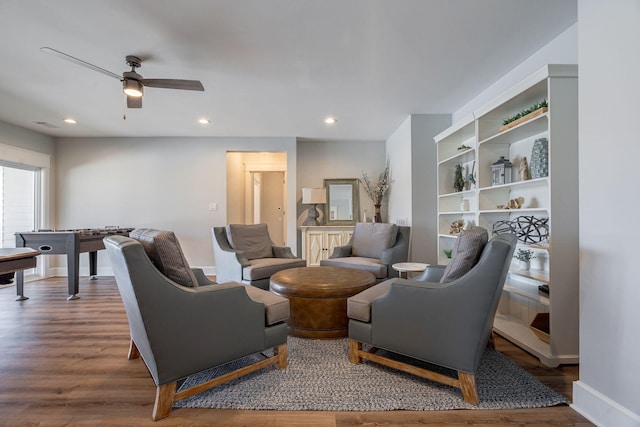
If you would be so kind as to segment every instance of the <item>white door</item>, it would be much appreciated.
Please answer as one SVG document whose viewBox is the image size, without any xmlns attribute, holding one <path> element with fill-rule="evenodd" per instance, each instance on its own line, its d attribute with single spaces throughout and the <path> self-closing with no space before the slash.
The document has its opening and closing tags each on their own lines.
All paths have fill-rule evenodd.
<svg viewBox="0 0 640 427">
<path fill-rule="evenodd" d="M 260 222 L 267 224 L 273 242 L 278 246 L 286 246 L 285 242 L 284 199 L 284 172 L 262 172 L 260 206 Z"/>
</svg>

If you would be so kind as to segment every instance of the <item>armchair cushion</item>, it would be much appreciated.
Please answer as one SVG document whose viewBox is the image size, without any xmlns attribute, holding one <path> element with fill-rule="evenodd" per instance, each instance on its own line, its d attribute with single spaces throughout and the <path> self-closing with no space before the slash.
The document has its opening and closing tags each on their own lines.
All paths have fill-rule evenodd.
<svg viewBox="0 0 640 427">
<path fill-rule="evenodd" d="M 395 279 L 389 279 L 367 289 L 347 299 L 347 315 L 349 318 L 369 323 L 371 320 L 371 305 L 373 300 L 387 293 L 392 283 Z"/>
<path fill-rule="evenodd" d="M 386 223 L 356 223 L 353 233 L 348 245 L 335 247 L 329 259 L 320 260 L 320 266 L 332 266 L 359 269 L 371 272 L 379 280 L 398 276 L 398 273 L 390 267 L 395 263 L 407 261 L 410 239 L 410 227 Z"/>
<path fill-rule="evenodd" d="M 289 268 L 300 267 L 306 266 L 306 261 L 298 258 L 273 258 L 269 257 L 269 258 L 256 259 L 250 260 L 250 265 L 242 268 L 242 281 L 254 281 L 269 278 L 278 271 Z"/>
<path fill-rule="evenodd" d="M 277 323 L 286 321 L 290 315 L 290 307 L 289 300 L 270 292 L 247 284 L 242 284 L 251 300 L 263 304 L 265 307 L 265 322 L 267 326 L 273 325 Z"/>
<path fill-rule="evenodd" d="M 452 257 L 446 267 L 440 283 L 446 283 L 457 279 L 465 275 L 477 262 L 488 240 L 488 235 L 487 230 L 481 227 L 473 227 L 467 230 L 462 230 L 454 245 L 452 253 Z"/>
<path fill-rule="evenodd" d="M 273 253 L 272 248 L 273 244 L 270 238 L 266 224 L 230 224 L 226 226 L 227 237 L 230 245 L 235 250 L 244 251 L 248 260 L 263 258 L 269 258 L 273 257 Z"/>
<path fill-rule="evenodd" d="M 179 243 L 174 233 L 169 231 L 142 228 L 138 228 L 129 233 L 129 237 L 133 238 L 141 243 L 147 255 L 151 260 L 156 268 L 163 274 L 178 284 L 188 287 L 198 287 L 198 281 L 190 267 L 182 251 Z"/>
<path fill-rule="evenodd" d="M 380 263 L 378 259 L 354 256 L 349 257 L 333 258 L 320 261 L 322 266 L 329 266 L 350 268 L 354 268 L 371 272 L 378 279 L 386 278 L 388 274 L 388 266 L 384 264 Z"/>
<path fill-rule="evenodd" d="M 397 231 L 397 225 L 388 223 L 356 223 L 354 229 L 351 245 L 352 249 L 352 256 L 381 259 L 384 250 L 393 246 L 396 241 Z"/>
</svg>

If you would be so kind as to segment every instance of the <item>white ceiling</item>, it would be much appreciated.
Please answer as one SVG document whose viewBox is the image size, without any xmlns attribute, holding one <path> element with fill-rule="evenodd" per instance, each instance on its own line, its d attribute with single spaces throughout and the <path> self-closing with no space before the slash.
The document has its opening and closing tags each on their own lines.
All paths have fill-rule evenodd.
<svg viewBox="0 0 640 427">
<path fill-rule="evenodd" d="M 411 114 L 451 113 L 577 21 L 577 0 L 143 0 L 0 0 L 0 120 L 53 136 L 288 136 L 332 140 L 384 140 Z M 195 79 L 202 81 L 206 92 L 146 88 L 142 109 L 127 109 L 119 81 L 39 51 L 46 45 L 120 75 L 129 69 L 123 58 L 134 54 L 145 60 L 138 72 L 147 78 Z M 324 124 L 323 119 L 332 114 L 339 122 L 331 127 Z M 213 120 L 207 127 L 196 123 L 201 116 Z M 79 120 L 74 126 L 64 124 L 65 116 Z M 54 126 L 50 128 L 34 122 L 44 122 Z"/>
</svg>

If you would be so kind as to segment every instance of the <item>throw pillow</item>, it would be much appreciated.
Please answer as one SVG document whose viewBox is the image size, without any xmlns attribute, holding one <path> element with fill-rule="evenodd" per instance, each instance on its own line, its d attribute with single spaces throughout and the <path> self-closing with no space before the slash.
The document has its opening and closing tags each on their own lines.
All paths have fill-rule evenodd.
<svg viewBox="0 0 640 427">
<path fill-rule="evenodd" d="M 446 267 L 440 283 L 450 282 L 459 278 L 466 274 L 477 262 L 488 240 L 488 235 L 487 230 L 481 227 L 473 227 L 467 230 L 462 230 L 454 245 L 452 252 L 452 256 Z"/>
<path fill-rule="evenodd" d="M 384 250 L 390 248 L 395 244 L 397 235 L 397 225 L 389 223 L 356 223 L 354 229 L 353 236 L 351 241 L 352 251 L 352 256 L 380 259 Z"/>
<path fill-rule="evenodd" d="M 196 278 L 189 266 L 178 241 L 174 233 L 170 231 L 166 231 L 150 229 L 135 229 L 128 235 L 142 244 L 145 251 L 153 263 L 160 272 L 178 284 L 188 287 L 197 287 L 198 283 Z"/>
<path fill-rule="evenodd" d="M 265 224 L 252 224 L 248 225 L 242 224 L 230 224 L 226 226 L 227 237 L 230 245 L 233 249 L 244 251 L 248 260 L 273 257 L 272 247 L 273 245 L 269 235 L 267 225 Z"/>
</svg>

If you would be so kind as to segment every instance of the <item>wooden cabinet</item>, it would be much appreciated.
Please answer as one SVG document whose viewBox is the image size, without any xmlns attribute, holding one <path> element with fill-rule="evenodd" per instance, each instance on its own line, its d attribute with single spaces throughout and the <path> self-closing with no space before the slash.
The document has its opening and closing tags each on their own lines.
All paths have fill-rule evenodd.
<svg viewBox="0 0 640 427">
<path fill-rule="evenodd" d="M 511 265 L 494 323 L 494 331 L 536 356 L 548 367 L 579 362 L 578 331 L 579 266 L 578 251 L 578 82 L 577 65 L 548 65 L 496 99 L 435 137 L 438 148 L 438 242 L 439 262 L 445 263 L 444 250 L 452 247 L 457 236 L 449 234 L 454 221 L 482 226 L 491 234 L 495 226 L 507 225 L 517 219 L 530 217 L 547 223 L 548 237 L 538 243 L 519 239 L 518 249 L 531 249 L 535 254 L 530 271 L 520 270 L 516 259 Z M 519 175 L 519 167 L 525 156 L 531 167 L 534 142 L 541 139 L 547 139 L 545 154 L 548 158 L 546 176 L 523 180 Z M 547 100 L 549 109 L 506 129 L 501 129 L 504 120 L 543 100 Z M 513 163 L 510 182 L 496 185 L 492 178 L 492 166 L 502 155 Z M 462 165 L 464 176 L 474 172 L 474 182 L 457 193 L 453 187 L 455 167 Z M 522 206 L 516 209 L 505 209 L 510 199 L 524 198 Z M 541 319 L 545 327 L 548 318 L 548 335 L 532 328 Z M 549 293 L 538 290 L 541 285 L 548 285 Z"/>
<path fill-rule="evenodd" d="M 349 241 L 353 232 L 353 226 L 301 226 L 302 236 L 302 258 L 306 260 L 308 266 L 319 266 L 321 260 L 329 258 L 335 247 L 346 245 Z"/>
</svg>

